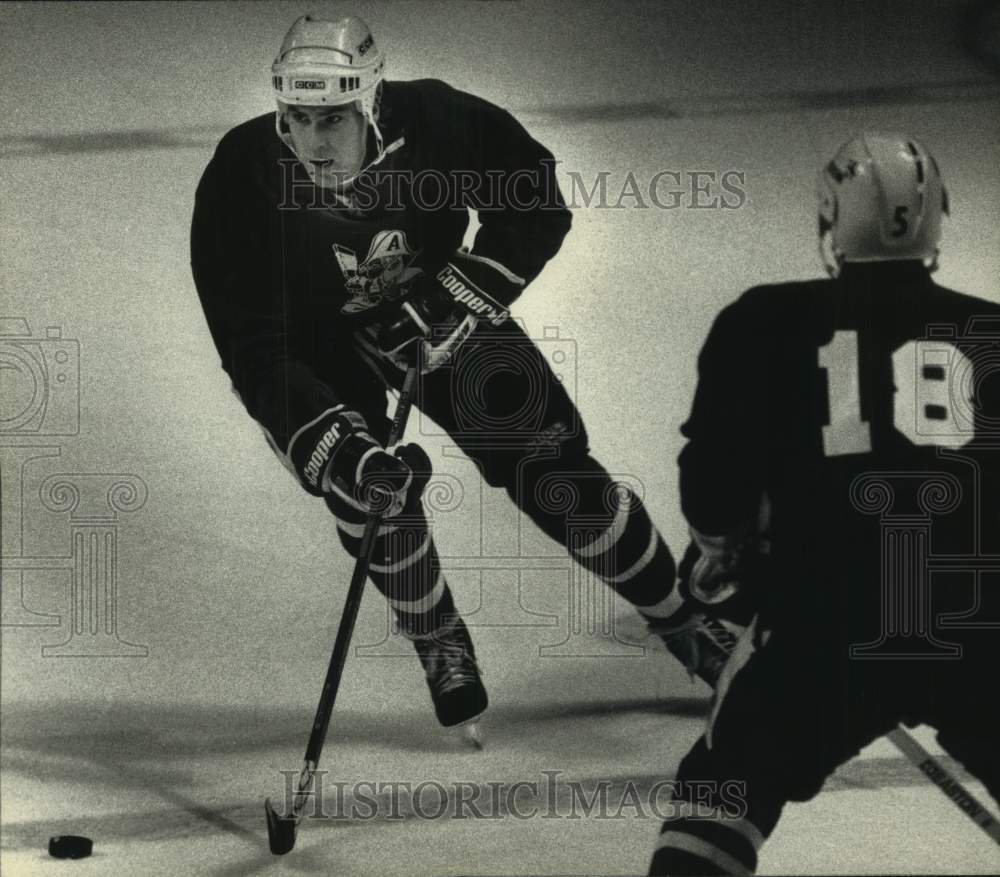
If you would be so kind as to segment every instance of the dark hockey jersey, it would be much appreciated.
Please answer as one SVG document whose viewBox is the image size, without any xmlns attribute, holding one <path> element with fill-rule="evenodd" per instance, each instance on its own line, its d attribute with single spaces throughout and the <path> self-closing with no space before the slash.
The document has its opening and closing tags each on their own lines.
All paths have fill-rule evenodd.
<svg viewBox="0 0 1000 877">
<path fill-rule="evenodd" d="M 571 222 L 556 182 L 554 160 L 508 113 L 487 102 L 434 80 L 384 83 L 379 122 L 385 143 L 398 146 L 386 159 L 358 179 L 353 207 L 337 206 L 326 191 L 314 187 L 294 155 L 276 134 L 274 113 L 248 121 L 224 135 L 202 177 L 196 197 L 191 236 L 192 268 L 197 288 L 222 364 L 251 415 L 268 431 L 278 449 L 285 451 L 296 433 L 339 404 L 362 408 L 365 398 L 385 398 L 378 376 L 359 360 L 353 326 L 342 316 L 343 305 L 356 296 L 385 291 L 420 270 L 436 272 L 460 247 L 469 223 L 469 207 L 477 210 L 480 224 L 471 253 L 493 260 L 529 284 L 558 250 Z"/>
<path fill-rule="evenodd" d="M 816 598 L 821 585 L 852 595 L 857 631 L 882 623 L 878 602 L 898 586 L 895 599 L 906 601 L 931 578 L 966 572 L 957 606 L 974 606 L 977 569 L 983 575 L 978 584 L 1000 596 L 1000 306 L 937 286 L 920 263 L 848 264 L 840 278 L 753 288 L 719 314 L 700 355 L 698 385 L 690 417 L 681 430 L 689 441 L 680 455 L 682 506 L 689 523 L 706 534 L 723 534 L 755 515 L 762 492 L 772 501 L 771 535 L 783 606 L 824 612 L 845 604 Z"/>
</svg>

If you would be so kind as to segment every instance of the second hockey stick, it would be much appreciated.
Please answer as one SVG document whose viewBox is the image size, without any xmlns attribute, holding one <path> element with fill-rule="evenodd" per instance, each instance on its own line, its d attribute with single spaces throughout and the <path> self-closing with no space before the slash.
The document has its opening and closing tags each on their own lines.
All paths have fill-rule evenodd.
<svg viewBox="0 0 1000 877">
<path fill-rule="evenodd" d="M 265 800 L 265 808 L 270 851 L 275 855 L 284 855 L 293 849 L 296 839 L 296 833 L 306 802 L 310 797 L 315 776 L 342 676 L 369 569 L 374 546 L 382 519 L 378 512 L 368 512 L 363 537 L 345 601 L 344 611 L 340 622 L 300 774 L 290 810 L 279 814 L 269 798 Z M 399 442 L 403 436 L 411 407 L 413 391 L 418 371 L 417 364 L 411 364 L 407 370 L 396 407 L 386 447 L 391 447 Z"/>
<path fill-rule="evenodd" d="M 954 803 L 988 835 L 1000 845 L 1000 823 L 964 786 L 961 782 L 942 766 L 939 760 L 933 756 L 908 732 L 901 725 L 886 735 L 891 742 Z"/>
</svg>

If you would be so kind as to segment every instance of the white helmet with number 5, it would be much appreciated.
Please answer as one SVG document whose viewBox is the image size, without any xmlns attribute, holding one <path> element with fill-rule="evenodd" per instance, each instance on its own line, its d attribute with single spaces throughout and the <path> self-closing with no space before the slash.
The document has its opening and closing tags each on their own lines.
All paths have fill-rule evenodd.
<svg viewBox="0 0 1000 877">
<path fill-rule="evenodd" d="M 904 135 L 863 133 L 844 143 L 818 176 L 820 251 L 828 271 L 835 277 L 844 262 L 862 262 L 921 259 L 933 270 L 936 266 L 941 230 L 941 216 L 948 213 L 947 197 L 936 161 L 920 143 Z"/>
</svg>

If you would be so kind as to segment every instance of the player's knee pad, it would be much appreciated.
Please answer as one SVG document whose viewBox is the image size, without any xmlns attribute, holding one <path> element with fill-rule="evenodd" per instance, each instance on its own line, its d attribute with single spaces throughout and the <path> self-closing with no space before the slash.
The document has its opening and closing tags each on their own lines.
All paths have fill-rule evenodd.
<svg viewBox="0 0 1000 877">
<path fill-rule="evenodd" d="M 533 517 L 539 515 L 560 519 L 587 518 L 595 523 L 606 518 L 609 524 L 624 497 L 631 492 L 627 486 L 614 480 L 600 464 L 589 455 L 586 447 L 568 446 L 558 455 L 527 458 L 521 462 L 515 481 L 505 486 L 519 507 Z"/>
<path fill-rule="evenodd" d="M 579 468 L 588 469 L 592 464 L 589 458 L 589 439 L 579 416 L 563 420 L 553 420 L 536 433 L 515 442 L 496 441 L 481 448 L 469 446 L 463 448 L 477 465 L 486 483 L 493 487 L 503 487 L 513 496 L 528 475 L 534 476 L 540 472 Z"/>
<path fill-rule="evenodd" d="M 505 456 L 495 455 L 485 474 L 487 481 L 493 486 L 503 487 L 519 505 L 530 505 L 527 489 L 545 478 L 550 484 L 574 485 L 571 489 L 575 496 L 586 483 L 596 486 L 589 492 L 595 494 L 600 490 L 596 485 L 610 480 L 607 473 L 589 454 L 589 447 L 585 433 L 567 437 L 564 441 L 550 445 L 534 445 Z"/>
</svg>

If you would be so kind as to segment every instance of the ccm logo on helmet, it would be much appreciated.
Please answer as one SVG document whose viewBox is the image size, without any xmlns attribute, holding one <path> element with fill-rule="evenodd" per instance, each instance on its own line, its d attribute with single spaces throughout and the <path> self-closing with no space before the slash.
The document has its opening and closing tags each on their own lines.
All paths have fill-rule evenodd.
<svg viewBox="0 0 1000 877">
<path fill-rule="evenodd" d="M 479 289 L 469 286 L 458 277 L 450 265 L 446 265 L 436 276 L 442 287 L 452 295 L 457 303 L 461 304 L 472 314 L 483 317 L 496 326 L 501 325 L 509 316 L 509 311 Z"/>
<path fill-rule="evenodd" d="M 293 80 L 293 88 L 305 90 L 325 90 L 327 86 L 326 82 L 323 80 L 307 80 L 301 79 L 299 80 Z"/>
</svg>

